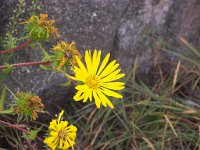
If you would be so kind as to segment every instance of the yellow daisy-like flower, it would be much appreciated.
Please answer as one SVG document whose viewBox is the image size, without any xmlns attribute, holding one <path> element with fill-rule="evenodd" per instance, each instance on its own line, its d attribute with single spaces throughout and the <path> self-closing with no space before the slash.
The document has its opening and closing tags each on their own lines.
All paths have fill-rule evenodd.
<svg viewBox="0 0 200 150">
<path fill-rule="evenodd" d="M 76 136 L 77 128 L 73 125 L 68 126 L 68 122 L 66 121 L 61 121 L 61 118 L 64 112 L 63 110 L 62 110 L 57 120 L 56 119 L 51 121 L 50 123 L 49 130 L 50 130 L 49 137 L 47 137 L 44 139 L 44 143 L 48 145 L 52 150 L 55 150 L 57 148 L 66 150 L 70 148 L 74 149 L 75 140 Z"/>
<path fill-rule="evenodd" d="M 113 104 L 110 101 L 107 96 L 111 96 L 117 98 L 122 98 L 124 97 L 113 90 L 121 90 L 125 88 L 124 83 L 122 82 L 116 82 L 115 80 L 122 78 L 126 74 L 120 73 L 121 69 L 117 69 L 119 65 L 116 61 L 117 60 L 114 60 L 109 63 L 108 62 L 110 57 L 110 53 L 109 52 L 103 60 L 101 66 L 100 64 L 101 54 L 101 50 L 97 51 L 96 49 L 93 54 L 94 55 L 92 55 L 90 50 L 86 50 L 85 54 L 85 58 L 86 68 L 84 65 L 78 58 L 77 61 L 78 65 L 77 67 L 75 66 L 73 70 L 76 76 L 72 76 L 66 75 L 70 78 L 77 81 L 78 81 L 82 82 L 75 87 L 78 91 L 74 97 L 73 97 L 75 101 L 78 101 L 83 100 L 83 102 L 86 102 L 89 98 L 90 102 L 94 98 L 97 108 L 101 108 L 100 107 L 101 104 L 106 107 L 108 106 L 112 108 L 114 108 Z"/>
<path fill-rule="evenodd" d="M 77 58 L 76 60 L 77 56 L 80 60 L 81 58 L 81 54 L 77 51 L 75 46 L 76 46 L 75 42 L 74 41 L 70 43 L 70 44 L 64 41 L 63 41 L 59 43 L 55 46 L 53 48 L 55 56 L 56 60 L 55 58 L 56 64 L 58 64 L 58 66 L 56 66 L 56 67 L 58 71 L 62 69 L 61 68 L 66 64 L 69 63 L 72 67 L 77 66 Z"/>
</svg>

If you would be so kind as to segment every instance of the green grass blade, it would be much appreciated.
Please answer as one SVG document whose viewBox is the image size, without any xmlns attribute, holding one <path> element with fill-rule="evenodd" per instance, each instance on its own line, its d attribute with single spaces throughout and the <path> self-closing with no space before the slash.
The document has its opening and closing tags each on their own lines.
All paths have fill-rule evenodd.
<svg viewBox="0 0 200 150">
<path fill-rule="evenodd" d="M 2 91 L 0 102 L 0 111 L 4 110 L 5 97 L 6 93 L 6 89 L 5 87 Z"/>
</svg>

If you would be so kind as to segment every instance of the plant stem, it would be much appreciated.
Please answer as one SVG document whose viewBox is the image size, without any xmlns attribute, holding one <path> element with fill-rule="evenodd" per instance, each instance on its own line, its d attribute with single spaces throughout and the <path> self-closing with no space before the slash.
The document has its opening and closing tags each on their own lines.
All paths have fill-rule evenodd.
<svg viewBox="0 0 200 150">
<path fill-rule="evenodd" d="M 14 51 L 20 50 L 20 49 L 25 47 L 29 45 L 29 44 L 33 42 L 32 40 L 29 40 L 25 42 L 20 44 L 20 45 L 17 46 L 13 48 L 1 51 L 0 50 L 0 55 L 6 53 L 10 53 Z"/>
<path fill-rule="evenodd" d="M 51 63 L 51 61 L 39 61 L 37 62 L 29 62 L 21 63 L 6 65 L 0 66 L 0 69 L 3 69 L 9 67 L 9 66 L 16 67 L 30 66 L 39 65 L 47 65 Z M 75 86 L 76 84 L 77 83 L 73 81 L 73 80 L 66 76 L 70 82 L 72 82 Z M 66 74 L 66 73 L 62 71 L 58 71 L 64 74 Z M 52 67 L 51 65 L 50 67 Z"/>
<path fill-rule="evenodd" d="M 15 125 L 8 122 L 6 122 L 2 120 L 0 120 L 0 123 L 4 124 L 10 127 L 15 128 L 26 133 L 27 134 L 29 134 L 29 132 L 25 129 L 18 127 L 18 125 Z M 37 136 L 36 138 L 40 141 L 43 141 L 43 139 Z"/>
<path fill-rule="evenodd" d="M 9 65 L 10 66 L 15 67 L 30 66 L 39 65 L 43 65 L 51 63 L 50 61 L 40 61 L 36 62 L 29 62 L 21 63 L 13 64 Z M 3 65 L 4 66 L 0 66 L 0 69 L 7 68 L 8 66 L 8 65 Z"/>
</svg>

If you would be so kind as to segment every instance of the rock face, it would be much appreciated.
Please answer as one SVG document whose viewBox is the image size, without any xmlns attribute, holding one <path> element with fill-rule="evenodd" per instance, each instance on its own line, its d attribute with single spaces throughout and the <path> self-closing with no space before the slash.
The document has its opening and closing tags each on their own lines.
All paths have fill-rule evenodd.
<svg viewBox="0 0 200 150">
<path fill-rule="evenodd" d="M 192 44 L 198 48 L 200 42 L 198 37 L 200 26 L 200 5 L 198 0 L 119 0 L 83 0 L 68 0 L 67 2 L 64 0 L 50 0 L 46 5 L 42 5 L 43 9 L 58 21 L 58 26 L 63 36 L 68 40 L 75 40 L 80 50 L 91 49 L 100 49 L 106 52 L 112 52 L 112 56 L 120 61 L 123 69 L 127 72 L 129 72 L 133 64 L 135 56 L 139 54 L 139 62 L 143 64 L 141 68 L 141 72 L 148 72 L 151 62 L 152 51 L 148 47 L 149 39 L 144 36 L 157 34 L 170 41 L 178 40 L 173 36 L 172 31 L 188 39 Z"/>
<path fill-rule="evenodd" d="M 140 70 L 143 73 L 147 73 L 151 67 L 152 61 L 152 51 L 149 47 L 150 39 L 146 35 L 158 35 L 171 42 L 177 47 L 177 50 L 182 50 L 177 38 L 173 36 L 173 32 L 185 37 L 186 39 L 198 49 L 200 48 L 200 41 L 199 37 L 200 33 L 200 0 L 66 0 L 48 0 L 41 4 L 41 12 L 49 14 L 50 18 L 55 19 L 58 27 L 62 34 L 62 40 L 75 41 L 79 50 L 82 52 L 87 49 L 100 49 L 104 51 L 104 54 L 111 52 L 112 57 L 120 61 L 122 68 L 125 72 L 129 72 L 133 65 L 136 54 L 138 58 L 141 65 Z M 41 70 L 36 67 L 25 67 L 23 68 L 18 68 L 12 71 L 8 83 L 13 89 L 33 91 L 33 92 L 40 93 L 47 99 L 51 98 L 55 102 L 63 98 L 68 92 L 57 86 L 57 84 L 66 80 L 64 76 L 60 75 L 53 76 L 54 79 L 49 80 L 50 73 Z M 1 6 L 0 13 L 1 11 L 0 17 L 12 13 L 12 9 L 7 9 L 7 6 L 15 7 L 16 0 L 8 1 L 0 1 Z M 33 54 L 23 53 L 23 51 L 15 61 L 23 60 L 25 61 L 34 59 L 30 58 Z M 8 22 L 1 19 L 0 24 L 1 34 L 5 29 L 5 23 Z M 57 93 L 60 93 L 59 98 Z"/>
</svg>

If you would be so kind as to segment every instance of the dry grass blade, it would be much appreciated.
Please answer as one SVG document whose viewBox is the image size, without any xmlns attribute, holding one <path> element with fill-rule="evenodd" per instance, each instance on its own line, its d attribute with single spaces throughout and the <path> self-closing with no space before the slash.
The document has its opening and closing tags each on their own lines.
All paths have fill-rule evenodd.
<svg viewBox="0 0 200 150">
<path fill-rule="evenodd" d="M 150 148 L 152 150 L 156 150 L 153 145 L 147 138 L 143 137 L 142 139 L 148 144 L 148 148 Z"/>
<path fill-rule="evenodd" d="M 168 119 L 167 115 L 164 114 L 164 116 L 166 120 L 173 132 L 176 137 L 178 137 L 178 136 L 173 126 L 172 122 Z"/>
<path fill-rule="evenodd" d="M 135 78 L 138 66 L 138 57 L 135 58 L 135 59 L 133 68 L 131 72 L 132 72 L 132 79 L 135 80 Z"/>
<path fill-rule="evenodd" d="M 179 36 L 177 35 L 180 40 L 189 48 L 192 52 L 200 58 L 200 53 L 189 43 L 186 39 L 181 36 Z"/>
<path fill-rule="evenodd" d="M 181 64 L 180 60 L 179 60 L 176 68 L 173 80 L 173 90 L 176 84 L 179 71 L 180 67 L 180 62 Z"/>
<path fill-rule="evenodd" d="M 182 112 L 185 114 L 195 114 L 200 113 L 199 111 L 192 109 L 188 109 Z"/>
</svg>

